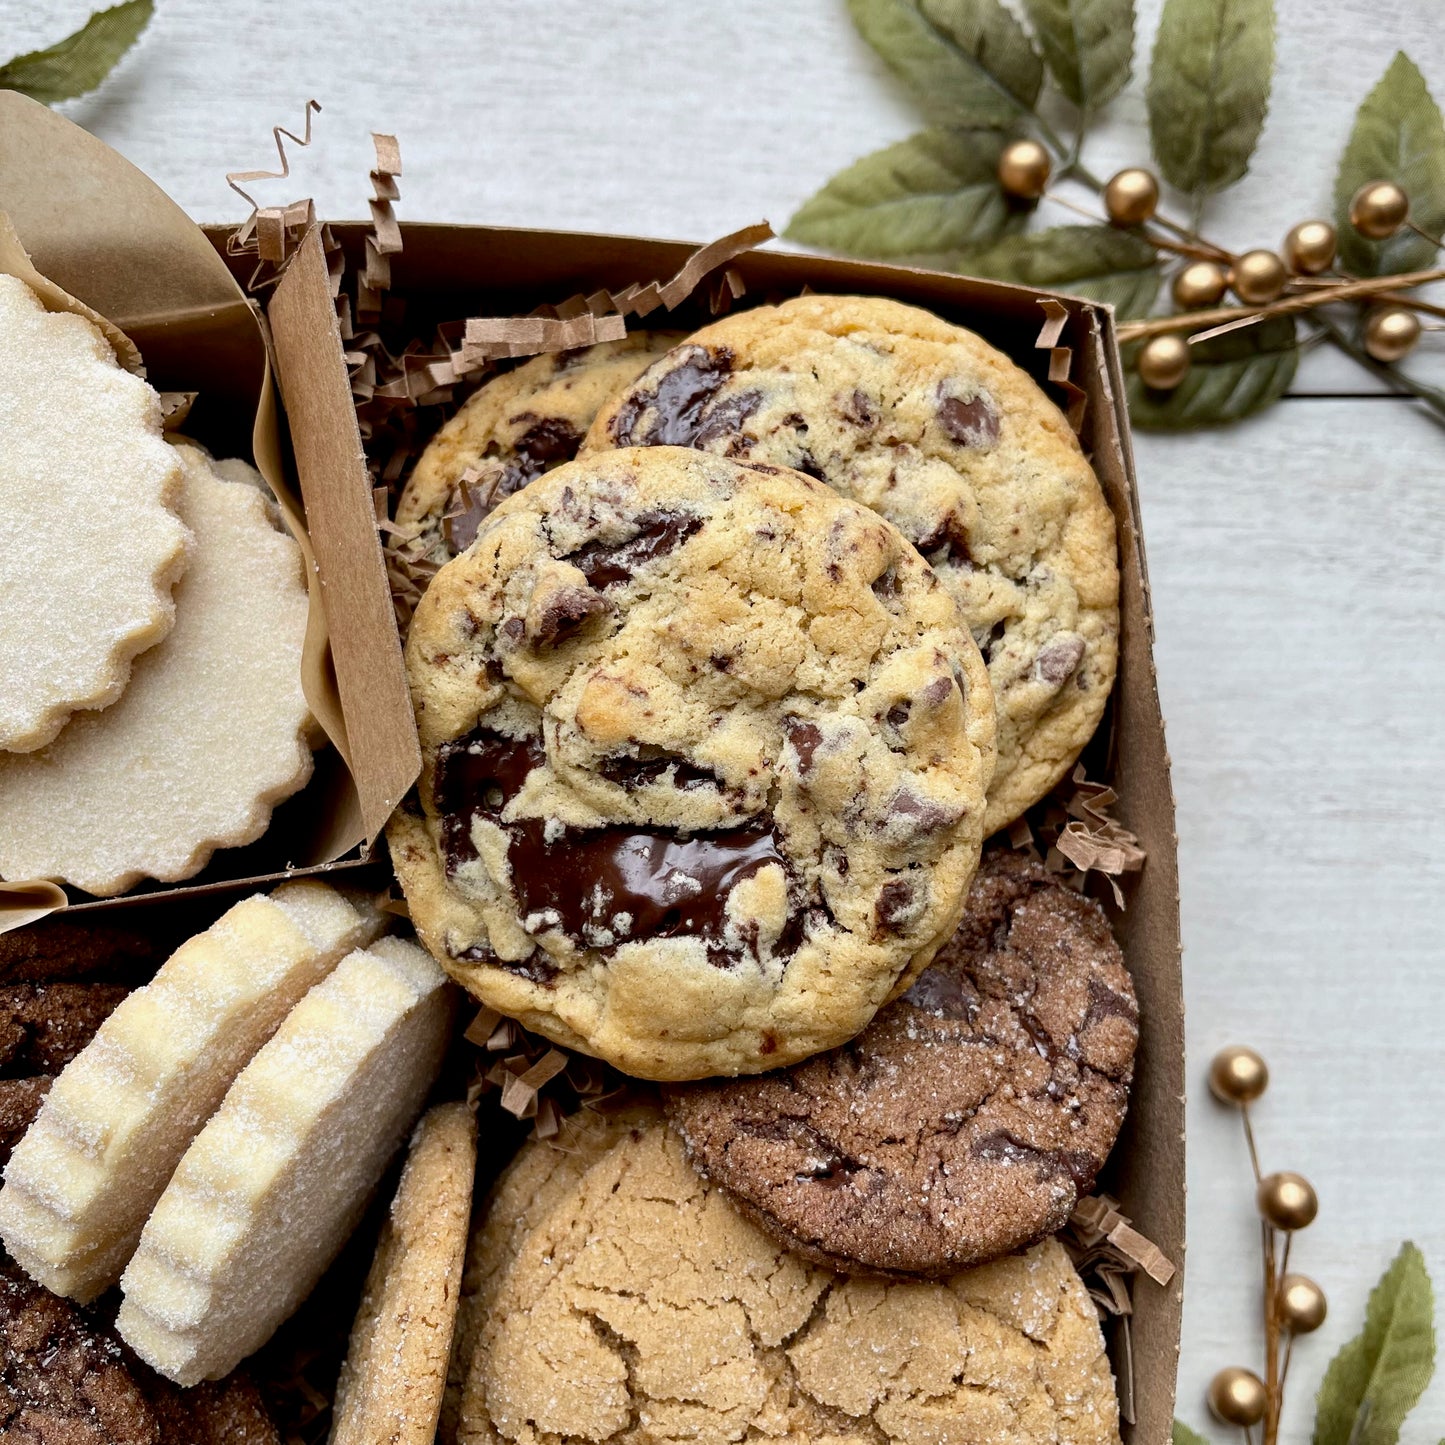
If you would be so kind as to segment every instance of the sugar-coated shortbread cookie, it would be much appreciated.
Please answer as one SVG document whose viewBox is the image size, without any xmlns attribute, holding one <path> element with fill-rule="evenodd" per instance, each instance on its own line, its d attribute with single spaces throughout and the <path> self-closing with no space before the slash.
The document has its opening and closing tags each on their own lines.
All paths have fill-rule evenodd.
<svg viewBox="0 0 1445 1445">
<path fill-rule="evenodd" d="M 196 537 L 190 567 L 175 591 L 176 623 L 168 638 L 136 661 L 124 697 L 103 712 L 77 716 L 52 745 L 28 755 L 0 755 L 0 877 L 51 878 L 106 897 L 120 892 L 144 877 L 175 882 L 197 873 L 216 848 L 248 844 L 265 832 L 273 806 L 299 789 L 311 775 L 310 714 L 302 691 L 301 660 L 308 606 L 299 548 L 272 523 L 266 499 L 256 487 L 219 478 L 204 451 L 184 443 L 173 448 L 185 471 L 180 513 Z"/>
<path fill-rule="evenodd" d="M 959 929 L 905 995 L 888 1005 L 848 1047 L 761 1078 L 711 1082 L 673 1090 L 667 1102 L 695 1164 L 783 1245 L 836 1269 L 943 1275 L 1008 1254 L 1062 1228 L 1106 1161 L 1124 1119 L 1138 1034 L 1138 1010 L 1132 983 L 1101 907 L 1017 852 L 999 848 L 984 855 Z"/>
<path fill-rule="evenodd" d="M 393 859 L 423 941 L 457 978 L 489 1004 L 560 1043 L 597 1055 L 641 1078 L 693 1078 L 774 1068 L 850 1038 L 954 930 L 978 856 L 993 741 L 993 705 L 981 660 L 948 595 L 899 532 L 876 514 L 795 472 L 664 447 L 602 453 L 538 478 L 489 516 L 471 549 L 437 573 L 413 620 L 406 656 L 423 749 L 422 816 L 398 814 L 391 829 Z"/>
<path fill-rule="evenodd" d="M 329 1445 L 430 1445 L 435 1440 L 457 1314 L 476 1166 L 477 1116 L 466 1103 L 434 1105 L 417 1127 L 364 1290 L 337 1385 Z"/>
<path fill-rule="evenodd" d="M 350 954 L 293 1008 L 275 1035 L 244 1069 L 209 1122 L 191 1144 L 153 1210 L 122 1280 L 124 1298 L 116 1323 L 121 1336 L 153 1368 L 182 1386 L 222 1377 L 263 1344 L 310 1292 L 361 1217 L 376 1182 L 420 1111 L 447 1048 L 455 996 L 442 971 L 421 947 L 399 938 L 386 938 Z"/>
<path fill-rule="evenodd" d="M 572 459 L 601 405 L 683 337 L 681 332 L 640 332 L 584 349 L 541 355 L 483 384 L 442 427 L 421 454 L 397 504 L 396 524 L 415 537 L 429 560 L 441 565 L 470 545 L 482 520 L 496 504 L 551 468 Z M 463 489 L 460 484 L 467 471 L 478 473 Z"/>
<path fill-rule="evenodd" d="M 989 793 L 987 832 L 1004 827 L 1057 783 L 1093 733 L 1113 685 L 1118 641 L 1118 578 L 1114 521 L 1097 479 L 1062 414 L 1024 372 L 973 333 L 918 308 L 881 298 L 815 295 L 735 313 L 701 330 L 645 372 L 600 412 L 583 447 L 686 444 L 733 457 L 796 467 L 889 517 L 928 559 L 955 597 L 987 661 L 998 712 L 998 764 Z"/>
<path fill-rule="evenodd" d="M 119 1279 L 149 1214 L 181 1157 L 236 1078 L 298 1000 L 348 953 L 376 937 L 384 920 L 367 899 L 304 880 L 243 900 L 173 954 L 148 985 L 135 991 L 112 1012 L 86 1047 L 59 1075 L 37 1118 L 12 1155 L 0 1193 L 0 1239 L 28 1273 L 55 1292 L 86 1302 Z"/>
<path fill-rule="evenodd" d="M 8 540 L 0 551 L 0 591 L 6 617 L 0 631 L 0 751 L 28 752 L 51 742 L 74 710 L 106 707 L 123 694 L 133 658 L 165 637 L 175 618 L 171 590 L 185 569 L 189 536 L 176 510 L 183 489 L 179 460 L 162 439 L 160 399 L 146 382 L 121 368 L 100 329 L 78 314 L 48 312 L 24 281 L 0 273 L 0 505 Z"/>
<path fill-rule="evenodd" d="M 772 1439 L 878 1445 L 925 1441 L 1009 1441 L 1016 1445 L 1117 1445 L 1118 1408 L 1097 1314 L 1064 1249 L 1053 1239 L 1015 1256 L 936 1282 L 847 1279 L 789 1254 L 745 1219 L 689 1166 L 677 1136 L 657 1124 L 629 1134 L 587 1170 L 576 1187 L 516 1241 L 473 1355 L 457 1445 L 547 1441 L 554 1445 L 632 1439 L 662 1442 Z"/>
</svg>

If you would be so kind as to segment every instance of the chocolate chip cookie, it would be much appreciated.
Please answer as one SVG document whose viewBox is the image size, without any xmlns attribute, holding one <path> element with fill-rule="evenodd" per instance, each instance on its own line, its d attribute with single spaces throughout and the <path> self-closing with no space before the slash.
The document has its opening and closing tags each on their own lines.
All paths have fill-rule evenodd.
<svg viewBox="0 0 1445 1445">
<path fill-rule="evenodd" d="M 399 812 L 390 830 L 394 862 L 424 942 L 482 1000 L 561 1044 L 595 1054 L 639 1077 L 680 1079 L 755 1071 L 791 1062 L 853 1036 L 954 930 L 976 864 L 992 750 L 992 702 L 982 662 L 945 591 L 896 528 L 803 475 L 674 447 L 600 453 L 539 478 L 488 516 L 471 549 L 437 574 L 414 618 L 406 656 L 423 749 L 420 813 Z"/>
<path fill-rule="evenodd" d="M 483 518 L 496 504 L 539 475 L 572 458 L 601 405 L 681 339 L 681 332 L 641 332 L 617 341 L 537 357 L 481 386 L 440 430 L 424 450 L 397 504 L 396 523 L 416 538 L 421 555 L 440 566 L 470 545 Z"/>
<path fill-rule="evenodd" d="M 509 1442 L 825 1441 L 837 1445 L 962 1441 L 1039 1445 L 1117 1445 L 1118 1409 L 1097 1315 L 1061 1244 L 1049 1239 L 1026 1253 L 938 1282 L 844 1279 L 783 1250 L 733 1209 L 724 1194 L 690 1169 L 675 1134 L 658 1124 L 631 1132 L 587 1169 L 574 1189 L 519 1237 L 508 1219 L 487 1215 L 482 1230 L 514 1241 L 470 1364 L 457 1445 Z"/>
<path fill-rule="evenodd" d="M 1114 522 L 1098 482 L 1063 416 L 1027 375 L 977 336 L 922 310 L 885 299 L 815 295 L 732 314 L 697 333 L 653 365 L 598 413 L 583 449 L 670 443 L 794 467 L 884 514 L 926 556 L 950 590 L 987 661 L 998 712 L 998 764 L 989 793 L 986 832 L 1004 827 L 1061 780 L 1101 718 L 1116 673 L 1118 581 Z"/>
<path fill-rule="evenodd" d="M 1007 1254 L 1061 1228 L 1102 1167 L 1123 1122 L 1138 1031 L 1132 984 L 1101 908 L 1020 855 L 1000 849 L 984 855 L 961 926 L 915 983 L 847 1047 L 768 1077 L 670 1090 L 669 1108 L 700 1170 L 726 1188 L 750 1216 L 789 1246 L 837 1269 L 941 1275 Z"/>
</svg>

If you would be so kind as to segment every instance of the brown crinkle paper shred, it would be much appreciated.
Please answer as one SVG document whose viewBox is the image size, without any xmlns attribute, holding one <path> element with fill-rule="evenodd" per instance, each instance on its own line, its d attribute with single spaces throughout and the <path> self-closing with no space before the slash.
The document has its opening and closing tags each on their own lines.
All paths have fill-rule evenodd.
<svg viewBox="0 0 1445 1445">
<path fill-rule="evenodd" d="M 1111 888 L 1116 905 L 1123 910 L 1126 902 L 1118 878 L 1142 870 L 1147 855 L 1135 835 L 1109 814 L 1119 797 L 1109 785 L 1089 779 L 1083 764 L 1076 764 L 1070 779 L 1036 807 L 1009 827 L 1008 836 L 1011 847 L 1040 854 L 1047 870 L 1064 875 L 1064 881 L 1082 890 L 1090 873 L 1099 873 Z"/>
<path fill-rule="evenodd" d="M 1130 1219 L 1121 1212 L 1117 1201 L 1104 1193 L 1080 1199 L 1059 1238 L 1070 1256 L 1102 1320 L 1116 1319 L 1118 1334 L 1117 1382 L 1122 1418 L 1132 1425 L 1135 1420 L 1131 1327 L 1133 1278 L 1142 1271 L 1161 1287 L 1170 1283 L 1176 1268 L 1152 1242 L 1132 1227 Z"/>
<path fill-rule="evenodd" d="M 474 1103 L 491 1091 L 500 1090 L 499 1106 L 520 1120 L 534 1120 L 532 1137 L 543 1140 L 556 1139 L 566 1117 L 582 1107 L 600 1108 L 630 1092 L 630 1080 L 599 1060 L 557 1048 L 491 1008 L 482 1008 L 463 1036 L 484 1053 L 468 1091 L 468 1101 Z"/>
</svg>

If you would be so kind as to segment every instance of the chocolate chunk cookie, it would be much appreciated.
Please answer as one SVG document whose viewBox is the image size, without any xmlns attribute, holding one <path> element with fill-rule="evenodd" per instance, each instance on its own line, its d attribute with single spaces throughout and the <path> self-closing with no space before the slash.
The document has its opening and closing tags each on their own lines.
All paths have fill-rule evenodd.
<svg viewBox="0 0 1445 1445">
<path fill-rule="evenodd" d="M 1061 1228 L 1103 1164 L 1123 1122 L 1138 1032 L 1136 1000 L 1128 973 L 1101 909 L 1022 856 L 1003 850 L 984 855 L 960 929 L 912 986 L 847 1047 L 769 1077 L 670 1090 L 669 1108 L 699 1169 L 731 1192 L 750 1216 L 791 1247 L 834 1268 L 941 1275 L 1007 1254 Z"/>
<path fill-rule="evenodd" d="M 695 334 L 653 365 L 598 413 L 583 449 L 672 443 L 797 468 L 885 515 L 925 554 L 955 598 L 988 664 L 998 712 L 998 764 L 988 797 L 987 833 L 1006 826 L 1062 778 L 1100 720 L 1116 672 L 1118 583 L 1114 523 L 1098 482 L 1064 418 L 1027 375 L 974 334 L 918 309 L 880 298 L 810 296 L 732 314 Z"/>
<path fill-rule="evenodd" d="M 0 1254 L 0 1437 L 11 1445 L 255 1445 L 278 1445 L 279 1438 L 255 1387 L 242 1375 L 182 1392 L 139 1362 L 117 1337 L 103 1310 L 82 1309 L 32 1283 L 12 1260 Z"/>
<path fill-rule="evenodd" d="M 1048 1239 L 1026 1253 L 936 1282 L 845 1279 L 790 1254 L 735 1212 L 722 1192 L 690 1170 L 675 1134 L 656 1123 L 630 1133 L 587 1169 L 575 1187 L 524 1232 L 490 1213 L 481 1224 L 495 1255 L 508 1252 L 492 1288 L 494 1300 L 470 1357 L 456 1445 L 767 1441 L 865 1445 L 984 1442 L 1018 1445 L 1118 1445 L 1118 1408 L 1097 1314 L 1060 1243 Z"/>
<path fill-rule="evenodd" d="M 423 451 L 397 505 L 396 523 L 418 537 L 423 555 L 440 566 L 470 545 L 483 518 L 496 504 L 538 476 L 573 457 L 600 406 L 682 338 L 679 332 L 634 332 L 622 340 L 537 357 L 481 386 L 442 428 Z M 471 469 L 478 473 L 463 485 L 462 476 Z"/>
<path fill-rule="evenodd" d="M 424 754 L 419 814 L 399 812 L 390 831 L 394 861 L 423 941 L 455 976 L 484 1001 L 562 1044 L 595 1054 L 639 1077 L 678 1078 L 761 1071 L 850 1038 L 953 932 L 976 864 L 992 749 L 992 703 L 982 662 L 946 593 L 896 528 L 809 478 L 767 465 L 742 465 L 691 450 L 654 448 L 605 453 L 557 469 L 505 502 L 485 521 L 471 550 L 438 572 L 414 619 L 406 655 Z"/>
</svg>

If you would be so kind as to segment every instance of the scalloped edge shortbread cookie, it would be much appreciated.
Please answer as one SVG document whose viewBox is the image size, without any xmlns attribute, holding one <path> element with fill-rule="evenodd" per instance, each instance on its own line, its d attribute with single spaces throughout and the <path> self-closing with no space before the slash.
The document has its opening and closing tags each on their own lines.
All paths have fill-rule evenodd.
<svg viewBox="0 0 1445 1445">
<path fill-rule="evenodd" d="M 134 658 L 166 637 L 176 616 L 171 593 L 186 567 L 189 533 L 175 511 L 183 489 L 179 460 L 162 439 L 160 400 L 148 383 L 121 368 L 100 329 L 78 314 L 49 312 L 23 280 L 0 273 L 0 495 L 9 543 L 0 556 L 0 594 L 5 600 L 6 623 L 0 631 L 0 751 L 29 752 L 49 744 L 76 710 L 106 708 L 123 694 Z"/>
<path fill-rule="evenodd" d="M 251 843 L 267 829 L 273 806 L 300 789 L 311 776 L 310 719 L 300 673 L 309 602 L 297 543 L 273 524 L 267 499 L 255 485 L 220 479 L 208 455 L 191 443 L 173 448 L 185 472 L 181 514 L 196 536 L 192 562 L 176 591 L 176 625 L 166 640 L 136 661 L 125 696 L 106 711 L 77 717 L 50 746 L 26 755 L 0 755 L 0 877 L 50 878 L 104 897 L 120 893 L 144 877 L 173 883 L 196 874 L 216 849 Z"/>
</svg>

